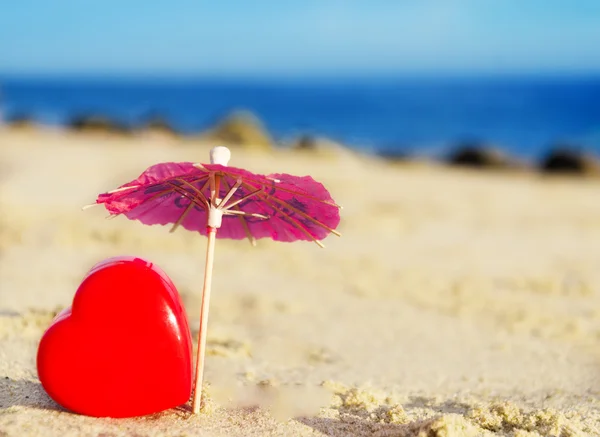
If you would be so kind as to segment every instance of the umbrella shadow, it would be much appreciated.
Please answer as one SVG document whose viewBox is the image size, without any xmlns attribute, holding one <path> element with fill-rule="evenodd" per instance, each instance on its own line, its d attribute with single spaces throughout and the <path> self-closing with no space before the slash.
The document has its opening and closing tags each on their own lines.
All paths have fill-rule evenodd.
<svg viewBox="0 0 600 437">
<path fill-rule="evenodd" d="M 6 377 L 0 377 L 0 410 L 9 408 L 15 406 L 19 406 L 46 410 L 61 411 L 66 411 L 52 400 L 47 394 L 43 388 L 41 383 L 27 380 L 17 380 Z"/>
</svg>

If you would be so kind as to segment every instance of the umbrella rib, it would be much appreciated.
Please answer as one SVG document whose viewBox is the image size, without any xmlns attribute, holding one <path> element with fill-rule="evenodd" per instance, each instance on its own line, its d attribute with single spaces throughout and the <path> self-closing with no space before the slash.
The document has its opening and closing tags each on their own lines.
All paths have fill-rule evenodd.
<svg viewBox="0 0 600 437">
<path fill-rule="evenodd" d="M 172 227 L 169 232 L 171 233 L 175 232 L 175 231 L 181 224 L 191 210 L 195 203 L 191 202 L 190 203 L 185 210 L 174 224 Z"/>
<path fill-rule="evenodd" d="M 319 246 L 319 247 L 324 248 L 324 244 L 318 240 L 306 229 L 296 220 L 275 205 L 270 202 L 270 199 L 266 198 L 265 197 L 264 201 L 272 208 L 276 211 L 282 214 L 289 222 L 291 224 L 295 227 L 300 230 Z"/>
<path fill-rule="evenodd" d="M 294 212 L 299 214 L 317 225 L 327 230 L 336 236 L 341 237 L 341 233 L 337 231 L 322 223 L 313 217 L 298 209 L 294 207 L 288 203 L 283 200 L 277 198 L 266 193 L 265 192 L 265 196 L 268 196 L 270 200 L 275 201 L 283 206 L 288 209 Z"/>
<path fill-rule="evenodd" d="M 218 206 L 219 209 L 222 209 L 231 198 L 240 186 L 242 182 L 241 178 L 238 178 L 235 184 L 231 189 L 229 184 L 224 181 L 223 182 L 223 183 L 225 187 L 228 191 L 226 195 L 221 201 Z"/>
<path fill-rule="evenodd" d="M 269 219 L 269 217 L 265 215 L 257 213 L 251 213 L 243 211 L 237 210 L 229 210 L 224 213 L 226 215 L 240 215 L 254 217 L 254 218 Z"/>
<path fill-rule="evenodd" d="M 341 206 L 336 204 L 336 203 L 321 199 L 318 198 L 311 195 L 284 188 L 278 186 L 277 185 L 276 190 L 304 197 L 312 200 L 317 201 L 326 205 L 332 206 L 334 207 L 341 208 Z"/>
<path fill-rule="evenodd" d="M 209 172 L 210 194 L 210 199 L 209 208 L 218 206 L 216 202 L 220 195 L 220 183 L 221 175 L 218 175 L 217 172 Z"/>
<path fill-rule="evenodd" d="M 154 195 L 148 199 L 144 201 L 144 203 L 151 202 L 167 194 L 171 193 L 176 190 L 168 189 Z"/>
<path fill-rule="evenodd" d="M 208 201 L 204 195 L 204 191 L 208 185 L 210 181 L 208 177 L 206 181 L 200 190 L 199 194 L 201 195 L 204 200 L 207 207 L 208 209 Z"/>
<path fill-rule="evenodd" d="M 250 230 L 249 226 L 246 220 L 243 215 L 238 215 L 243 227 L 247 237 L 249 241 L 252 246 L 256 246 L 256 239 L 252 234 Z M 238 204 L 234 202 L 234 203 L 230 205 L 225 209 L 231 208 L 233 207 L 236 211 L 243 212 L 237 205 Z M 223 182 L 226 188 L 230 190 L 229 185 L 226 179 L 224 178 Z"/>
<path fill-rule="evenodd" d="M 207 173 L 208 174 L 203 174 L 197 177 L 192 177 L 190 180 L 190 182 L 194 182 L 194 183 L 199 181 L 205 178 L 208 178 L 209 174 Z"/>
<path fill-rule="evenodd" d="M 208 207 L 209 205 L 207 200 L 201 190 L 200 190 L 192 184 L 185 180 L 180 178 L 178 178 L 174 179 L 184 184 L 189 187 L 198 195 L 199 195 L 202 200 L 205 204 L 204 206 Z M 168 182 L 173 186 L 178 186 L 170 181 Z M 203 190 L 206 186 L 206 183 L 203 187 Z M 208 184 L 208 179 L 207 182 Z"/>
<path fill-rule="evenodd" d="M 113 194 L 128 190 L 129 189 L 136 189 L 140 187 L 140 185 L 131 185 L 129 186 L 125 186 L 109 191 L 105 193 L 108 194 Z"/>
<path fill-rule="evenodd" d="M 191 184 L 196 183 L 205 179 L 206 179 L 205 183 L 199 191 L 203 194 L 204 189 L 205 189 L 209 182 L 209 174 L 206 174 L 190 179 L 189 183 Z M 189 181 L 186 181 L 184 178 L 184 183 Z"/>
<path fill-rule="evenodd" d="M 237 206 L 237 205 L 251 197 L 252 197 L 258 194 L 262 191 L 262 188 L 259 189 L 250 193 L 235 201 L 230 204 L 225 206 L 223 209 L 225 211 L 229 210 L 229 209 Z M 247 184 L 245 185 L 247 185 L 251 188 L 256 188 Z"/>
<path fill-rule="evenodd" d="M 196 197 L 191 193 L 188 191 L 183 189 L 170 181 L 167 182 L 174 187 L 174 191 L 189 199 L 192 202 L 201 207 L 202 207 L 206 206 L 202 203 L 198 202 Z"/>
</svg>

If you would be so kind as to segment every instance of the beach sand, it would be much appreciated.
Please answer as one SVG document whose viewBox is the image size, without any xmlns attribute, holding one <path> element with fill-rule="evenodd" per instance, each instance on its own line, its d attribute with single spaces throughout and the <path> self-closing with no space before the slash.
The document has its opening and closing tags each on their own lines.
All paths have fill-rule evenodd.
<svg viewBox="0 0 600 437">
<path fill-rule="evenodd" d="M 270 436 L 293 435 L 459 436 L 468 435 L 554 436 L 600 435 L 600 181 L 581 179 L 549 179 L 533 173 L 473 172 L 422 162 L 393 164 L 344 152 L 316 154 L 285 151 L 268 152 L 233 150 L 231 164 L 257 172 L 288 172 L 299 175 L 310 174 L 323 183 L 342 207 L 341 238 L 328 237 L 325 251 L 310 243 L 277 243 L 261 239 L 255 249 L 246 242 L 218 240 L 208 336 L 206 387 L 209 399 L 202 414 L 193 418 L 185 407 L 142 418 L 117 420 L 84 417 L 61 410 L 44 392 L 36 376 L 35 356 L 39 339 L 57 311 L 69 305 L 77 286 L 90 267 L 107 256 L 138 255 L 159 264 L 171 277 L 181 293 L 196 338 L 206 239 L 181 230 L 171 235 L 166 227 L 148 227 L 122 218 L 103 220 L 107 213 L 99 207 L 82 212 L 80 206 L 93 202 L 97 193 L 107 191 L 137 177 L 149 165 L 164 161 L 207 161 L 209 147 L 191 139 L 134 136 L 122 137 L 70 133 L 42 129 L 0 132 L 0 436 Z"/>
</svg>

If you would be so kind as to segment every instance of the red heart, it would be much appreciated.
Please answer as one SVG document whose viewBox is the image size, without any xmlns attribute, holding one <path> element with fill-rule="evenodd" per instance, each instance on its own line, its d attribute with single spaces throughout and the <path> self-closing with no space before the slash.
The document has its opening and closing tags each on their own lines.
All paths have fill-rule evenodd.
<svg viewBox="0 0 600 437">
<path fill-rule="evenodd" d="M 192 343 L 185 312 L 175 287 L 166 274 L 156 266 L 139 258 L 117 257 L 103 261 L 92 268 L 77 290 L 72 305 L 59 314 L 44 334 L 39 345 L 37 360 L 38 375 L 45 390 L 57 403 L 74 412 L 97 417 L 132 417 L 154 413 L 186 403 L 190 397 L 192 386 Z"/>
</svg>

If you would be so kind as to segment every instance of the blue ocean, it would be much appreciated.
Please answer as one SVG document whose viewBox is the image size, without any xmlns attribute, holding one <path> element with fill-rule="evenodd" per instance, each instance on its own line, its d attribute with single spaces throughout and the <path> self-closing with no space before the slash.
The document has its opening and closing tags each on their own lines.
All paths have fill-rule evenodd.
<svg viewBox="0 0 600 437">
<path fill-rule="evenodd" d="M 496 145 L 507 152 L 525 159 L 536 159 L 559 142 L 600 154 L 600 77 L 505 78 L 451 78 L 331 80 L 228 80 L 206 79 L 191 80 L 73 79 L 0 79 L 0 107 L 4 118 L 25 117 L 50 125 L 63 125 L 74 117 L 84 115 L 101 115 L 130 126 L 140 125 L 149 117 L 160 116 L 177 130 L 187 134 L 202 131 L 233 110 L 250 110 L 260 118 L 278 142 L 285 143 L 302 134 L 325 136 L 364 151 L 387 154 L 439 155 L 444 153 L 460 142 L 473 141 Z"/>
</svg>

